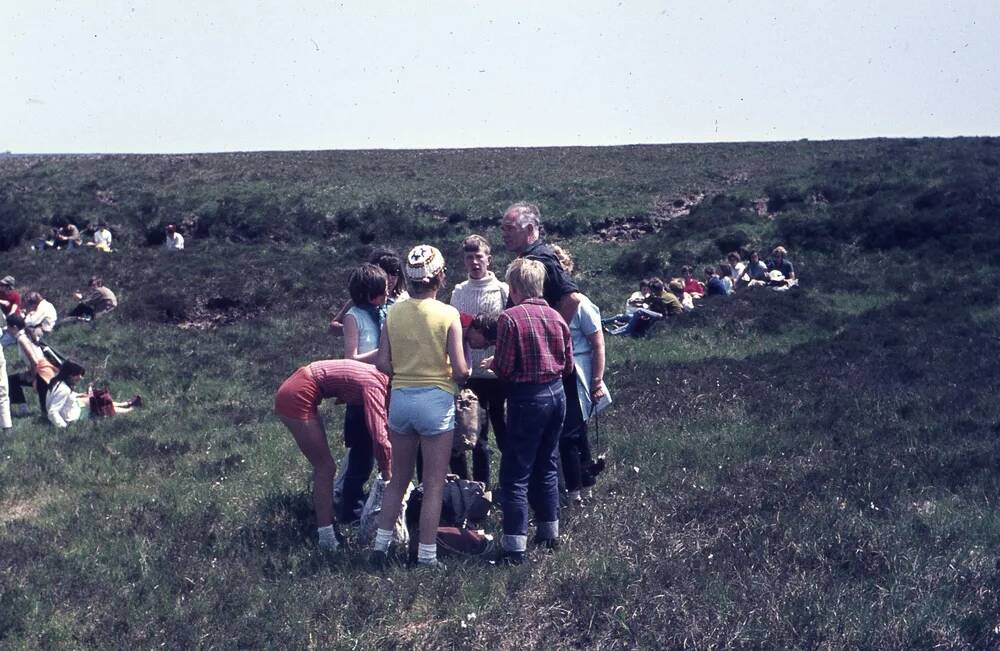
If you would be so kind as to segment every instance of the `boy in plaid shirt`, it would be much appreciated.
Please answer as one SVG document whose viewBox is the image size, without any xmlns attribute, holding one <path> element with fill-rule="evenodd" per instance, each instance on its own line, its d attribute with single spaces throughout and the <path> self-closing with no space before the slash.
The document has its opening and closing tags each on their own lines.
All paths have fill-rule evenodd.
<svg viewBox="0 0 1000 651">
<path fill-rule="evenodd" d="M 491 367 L 499 379 L 508 385 L 507 430 L 499 474 L 504 533 L 501 543 L 505 561 L 514 564 L 523 562 L 527 544 L 528 508 L 534 510 L 536 522 L 536 543 L 551 549 L 556 546 L 559 533 L 558 444 L 566 409 L 562 378 L 574 371 L 571 338 L 567 325 L 558 312 L 548 306 L 542 297 L 545 278 L 545 267 L 539 262 L 521 257 L 508 267 L 506 278 L 514 306 L 504 311 L 497 321 L 496 350 Z"/>
</svg>

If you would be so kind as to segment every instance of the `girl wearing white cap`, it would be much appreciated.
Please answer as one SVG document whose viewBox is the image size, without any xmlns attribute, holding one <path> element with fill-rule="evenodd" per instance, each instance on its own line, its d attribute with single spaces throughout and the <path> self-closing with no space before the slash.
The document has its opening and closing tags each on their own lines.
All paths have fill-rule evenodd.
<svg viewBox="0 0 1000 651">
<path fill-rule="evenodd" d="M 372 561 L 375 565 L 384 565 L 393 535 L 393 525 L 400 511 L 405 488 L 413 473 L 418 448 L 422 453 L 424 494 L 422 503 L 417 563 L 443 569 L 436 557 L 436 538 L 440 517 L 443 487 L 451 453 L 454 424 L 454 398 L 458 389 L 456 383 L 463 383 L 469 374 L 464 353 L 459 312 L 453 307 L 437 300 L 437 294 L 445 280 L 445 264 L 441 252 L 433 246 L 419 245 L 409 252 L 404 270 L 410 289 L 410 299 L 395 305 L 386 318 L 376 359 L 377 368 L 392 376 L 388 424 L 392 450 L 392 480 L 387 487 L 378 524 Z"/>
</svg>

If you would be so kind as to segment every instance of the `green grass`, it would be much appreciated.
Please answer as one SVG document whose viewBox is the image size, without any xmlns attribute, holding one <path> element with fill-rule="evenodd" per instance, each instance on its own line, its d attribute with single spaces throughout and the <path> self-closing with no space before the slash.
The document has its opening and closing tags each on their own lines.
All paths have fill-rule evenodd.
<svg viewBox="0 0 1000 651">
<path fill-rule="evenodd" d="M 0 271 L 48 294 L 63 313 L 73 305 L 68 294 L 97 272 L 123 298 L 120 309 L 94 326 L 69 326 L 50 337 L 54 346 L 79 358 L 120 397 L 141 393 L 149 406 L 136 413 L 53 431 L 33 414 L 0 440 L 0 648 L 40 648 L 991 648 L 998 645 L 1000 512 L 997 299 L 1000 265 L 985 248 L 997 233 L 982 217 L 1000 195 L 992 178 L 994 139 L 581 149 L 323 153 L 163 157 L 16 157 L 0 161 L 3 206 L 19 205 L 32 225 L 69 211 L 112 218 L 123 248 L 112 256 L 31 254 L 20 244 L 0 255 Z M 397 568 L 371 575 L 360 549 L 329 559 L 315 549 L 308 465 L 271 411 L 274 390 L 303 362 L 339 355 L 340 343 L 325 332 L 329 314 L 345 297 L 349 269 L 366 257 L 365 224 L 401 250 L 423 238 L 442 247 L 457 282 L 461 265 L 456 245 L 464 232 L 481 231 L 498 245 L 497 218 L 505 203 L 527 196 L 541 200 L 553 235 L 574 253 L 579 283 L 606 315 L 617 312 L 640 276 L 675 276 L 680 264 L 716 261 L 737 230 L 748 247 L 788 243 L 803 282 L 792 292 L 745 291 L 663 324 L 647 339 L 608 338 L 608 378 L 616 405 L 600 419 L 596 451 L 609 454 L 593 503 L 562 518 L 563 548 L 517 569 L 454 561 L 441 576 Z M 710 192 L 704 208 L 635 242 L 603 242 L 586 226 L 629 215 L 646 218 L 659 198 L 695 188 Z M 149 229 L 186 211 L 201 215 L 188 251 L 177 257 L 143 245 Z M 741 209 L 761 193 L 786 203 L 782 216 L 760 219 Z M 331 447 L 341 456 L 342 408 L 323 405 Z M 94 184 L 116 193 L 118 207 L 93 204 Z M 900 246 L 887 246 L 875 231 L 897 226 Z M 816 190 L 830 201 L 816 208 L 807 199 Z M 251 225 L 263 234 L 240 240 L 239 231 Z M 977 181 L 973 193 L 962 191 L 961 177 Z M 497 246 L 495 267 L 511 259 Z M 452 223 L 428 211 L 460 214 Z M 943 235 L 928 214 L 951 226 Z"/>
</svg>

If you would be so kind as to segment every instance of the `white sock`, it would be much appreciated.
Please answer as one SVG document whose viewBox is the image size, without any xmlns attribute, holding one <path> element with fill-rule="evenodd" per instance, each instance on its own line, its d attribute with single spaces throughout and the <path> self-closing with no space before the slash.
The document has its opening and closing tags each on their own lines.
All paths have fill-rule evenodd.
<svg viewBox="0 0 1000 651">
<path fill-rule="evenodd" d="M 436 543 L 428 544 L 419 543 L 418 546 L 418 552 L 417 559 L 418 563 L 433 563 L 436 559 Z"/>
<path fill-rule="evenodd" d="M 393 539 L 393 531 L 379 528 L 377 528 L 375 537 L 374 548 L 377 551 L 387 552 L 390 544 Z"/>
<path fill-rule="evenodd" d="M 334 551 L 338 549 L 339 543 L 336 538 L 333 525 L 332 524 L 317 529 L 320 548 L 329 551 Z"/>
</svg>

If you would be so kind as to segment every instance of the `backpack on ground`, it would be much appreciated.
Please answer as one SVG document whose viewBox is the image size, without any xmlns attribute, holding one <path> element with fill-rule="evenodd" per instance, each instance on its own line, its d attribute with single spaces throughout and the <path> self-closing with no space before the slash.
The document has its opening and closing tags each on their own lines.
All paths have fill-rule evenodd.
<svg viewBox="0 0 1000 651">
<path fill-rule="evenodd" d="M 494 557 L 495 542 L 492 536 L 479 530 L 447 526 L 438 527 L 436 538 L 437 552 L 438 556 L 469 558 L 490 559 Z M 416 559 L 418 546 L 417 536 L 410 538 L 409 551 L 411 559 Z"/>
<path fill-rule="evenodd" d="M 440 526 L 466 528 L 471 524 L 479 523 L 487 518 L 492 507 L 492 493 L 486 490 L 483 483 L 470 480 L 460 479 L 453 475 L 447 475 L 443 491 Z M 418 485 L 410 494 L 406 510 L 406 523 L 412 538 L 419 527 L 419 521 L 424 492 L 422 485 Z"/>
<path fill-rule="evenodd" d="M 110 392 L 107 388 L 94 388 L 89 399 L 90 416 L 94 418 L 101 417 L 110 417 L 115 416 L 116 412 L 115 410 L 114 401 Z"/>
</svg>

